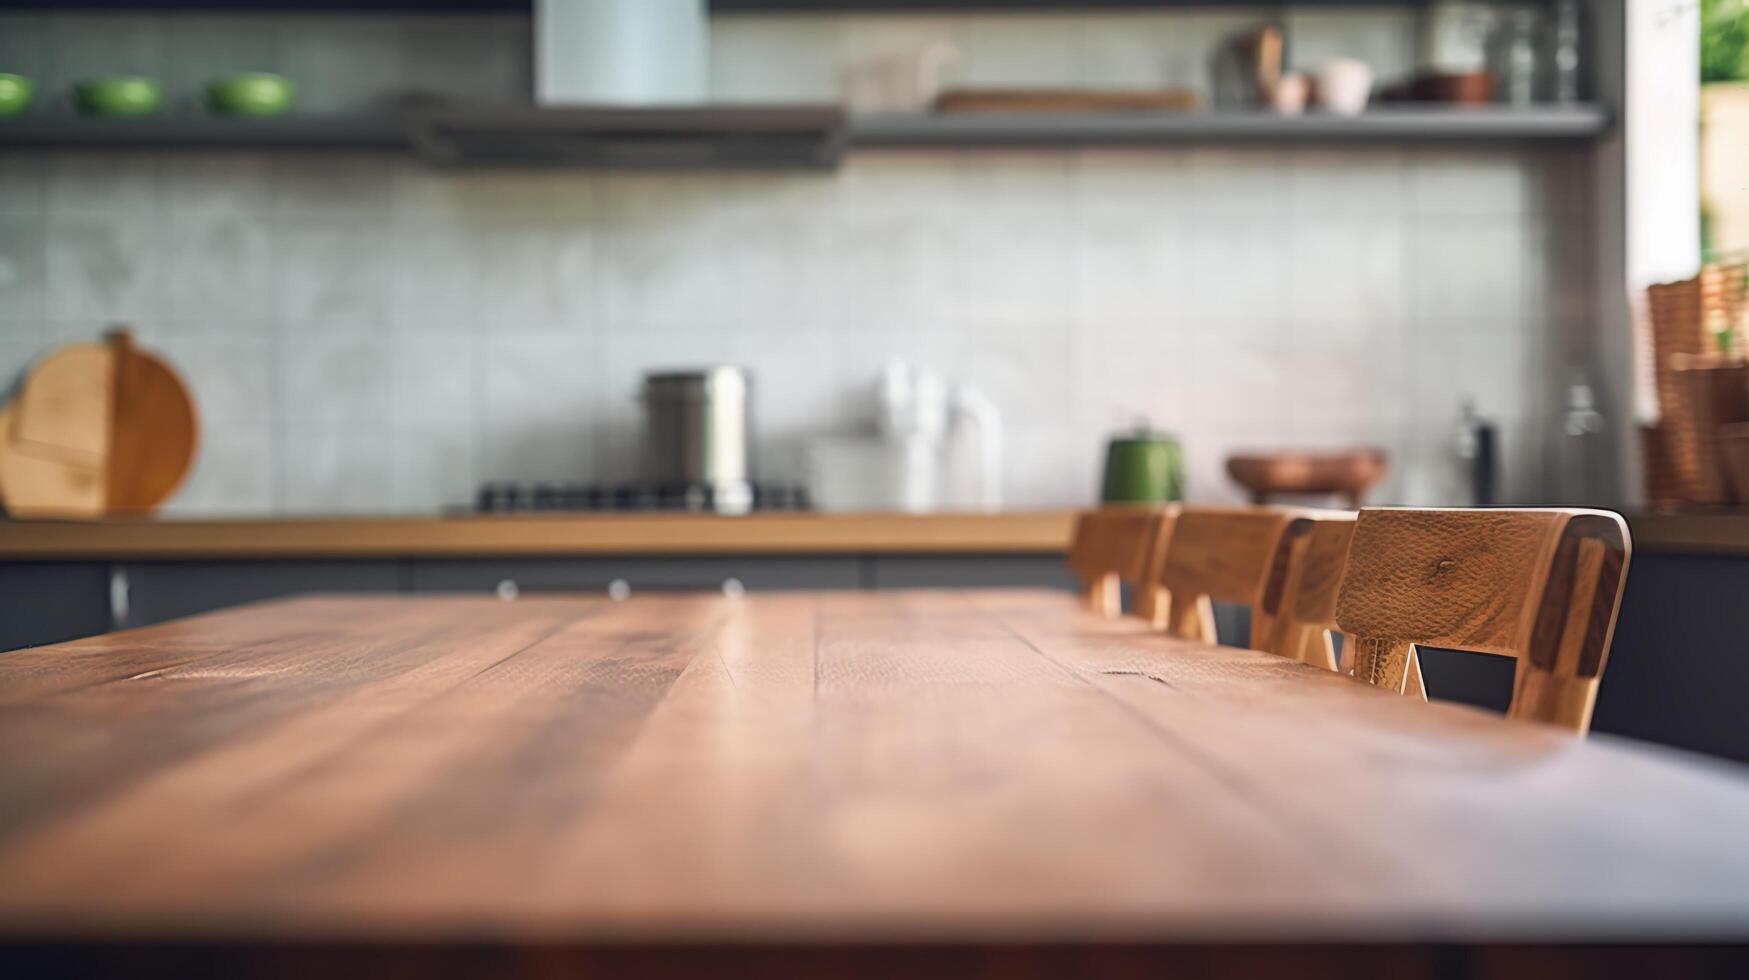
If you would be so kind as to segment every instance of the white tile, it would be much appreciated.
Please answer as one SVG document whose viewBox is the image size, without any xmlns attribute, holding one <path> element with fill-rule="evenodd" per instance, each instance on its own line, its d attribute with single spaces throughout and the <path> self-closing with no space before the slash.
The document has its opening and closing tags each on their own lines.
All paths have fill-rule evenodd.
<svg viewBox="0 0 1749 980">
<path fill-rule="evenodd" d="M 852 327 L 902 328 L 945 315 L 960 287 L 953 265 L 955 239 L 951 220 L 918 218 L 907 215 L 860 211 L 844 215 L 840 232 L 830 244 L 836 268 L 831 274 L 837 290 L 837 321 Z"/>
<path fill-rule="evenodd" d="M 1083 211 L 1114 211 L 1128 215 L 1144 215 L 1156 221 L 1177 220 L 1192 195 L 1189 174 L 1189 156 L 1185 151 L 1169 149 L 1116 149 L 1101 148 L 1079 151 L 1074 158 L 1075 205 Z"/>
<path fill-rule="evenodd" d="M 1419 214 L 1430 216 L 1510 216 L 1526 214 L 1534 205 L 1535 170 L 1519 150 L 1473 150 L 1442 147 L 1416 152 L 1411 159 L 1411 184 L 1414 206 Z"/>
<path fill-rule="evenodd" d="M 1083 320 L 1159 326 L 1179 321 L 1185 286 L 1187 243 L 1178 227 L 1146 213 L 1085 212 L 1077 224 L 1074 246 L 1076 269 L 1076 313 Z"/>
<path fill-rule="evenodd" d="M 844 159 L 837 176 L 840 198 L 847 211 L 868 213 L 936 215 L 956 207 L 963 183 L 952 154 L 937 150 L 888 149 L 855 152 Z"/>
<path fill-rule="evenodd" d="M 1417 33 L 1417 14 L 1410 8 L 1369 8 L 1365 9 L 1289 9 L 1285 15 L 1284 28 L 1291 41 L 1287 49 L 1289 66 L 1295 70 L 1314 72 L 1323 64 L 1334 58 L 1352 58 L 1367 64 L 1374 71 L 1375 87 L 1401 79 L 1416 69 Z"/>
<path fill-rule="evenodd" d="M 724 323 L 729 295 L 725 272 L 719 260 L 727 243 L 714 237 L 650 230 L 609 233 L 605 239 L 598 269 L 605 322 L 614 330 L 640 326 L 680 329 L 697 329 Z"/>
<path fill-rule="evenodd" d="M 1179 306 L 1188 321 L 1216 318 L 1234 320 L 1278 317 L 1283 307 L 1289 247 L 1277 220 L 1260 216 L 1211 214 L 1183 224 L 1185 265 L 1183 296 Z"/>
<path fill-rule="evenodd" d="M 1424 220 L 1412 233 L 1411 310 L 1418 316 L 1470 321 L 1480 330 L 1531 310 L 1533 294 L 1543 281 L 1537 268 L 1544 259 L 1533 248 L 1538 240 L 1536 231 L 1522 227 L 1518 219 L 1468 219 L 1454 217 Z"/>
<path fill-rule="evenodd" d="M 51 214 L 46 226 L 47 317 L 58 320 L 95 321 L 94 327 L 111 320 L 158 320 L 166 311 L 168 268 L 163 222 L 155 216 L 123 213 L 107 215 Z"/>
<path fill-rule="evenodd" d="M 597 433 L 604 423 L 605 407 L 612 402 L 603 392 L 603 355 L 598 341 L 584 336 L 537 337 L 487 336 L 482 341 L 481 409 L 478 422 L 477 461 L 482 479 L 558 480 L 597 477 Z"/>
<path fill-rule="evenodd" d="M 971 87 L 1026 87 L 1073 86 L 1079 79 L 1078 37 L 1074 18 L 1063 15 L 984 14 L 962 18 L 956 32 L 964 56 L 952 76 L 956 83 Z"/>
<path fill-rule="evenodd" d="M 386 154 L 338 153 L 334 154 L 285 154 L 273 158 L 271 181 L 272 207 L 276 217 L 294 219 L 385 220 L 393 208 L 398 172 L 414 165 L 409 161 Z"/>
<path fill-rule="evenodd" d="M 1067 150 L 994 150 L 990 151 L 968 151 L 952 158 L 957 185 L 954 210 L 969 220 L 991 215 L 1008 214 L 1049 215 L 1054 220 L 1064 220 L 1072 199 L 1075 156 Z"/>
<path fill-rule="evenodd" d="M 1462 402 L 1472 399 L 1480 415 L 1494 418 L 1531 416 L 1543 411 L 1545 324 L 1535 321 L 1515 321 L 1481 333 L 1460 329 L 1465 325 L 1426 319 L 1419 322 L 1412 343 L 1416 414 L 1419 419 L 1450 419 L 1454 428 Z"/>
<path fill-rule="evenodd" d="M 310 113 L 349 113 L 380 109 L 404 89 L 400 20 L 384 16 L 354 16 L 338 25 L 334 17 L 284 17 L 278 40 L 279 59 L 285 74 L 297 81 L 299 110 Z"/>
<path fill-rule="evenodd" d="M 1390 146 L 1368 146 L 1347 148 L 1317 147 L 1294 149 L 1288 156 L 1285 163 L 1293 212 L 1297 220 L 1349 217 L 1357 215 L 1402 217 L 1409 201 L 1410 168 L 1402 151 Z"/>
<path fill-rule="evenodd" d="M 393 377 L 389 344 L 379 336 L 294 327 L 283 328 L 279 338 L 279 415 L 302 425 L 344 426 L 348 424 L 381 425 L 392 419 Z"/>
<path fill-rule="evenodd" d="M 1243 214 L 1269 218 L 1279 223 L 1281 212 L 1292 202 L 1286 153 L 1271 147 L 1196 146 L 1189 150 L 1186 157 L 1187 206 L 1196 210 L 1227 214 Z"/>
<path fill-rule="evenodd" d="M 278 55 L 279 35 L 273 18 L 191 14 L 181 13 L 163 22 L 166 54 L 164 70 L 161 75 L 170 105 L 179 110 L 191 110 L 205 106 L 208 86 L 212 81 L 239 72 L 276 72 L 282 69 Z"/>
<path fill-rule="evenodd" d="M 46 99 L 53 93 L 66 91 L 76 82 L 99 77 L 134 74 L 161 77 L 169 60 L 162 19 L 150 16 L 101 14 L 64 14 L 51 20 L 49 40 L 53 53 L 47 64 L 46 77 L 39 79 L 39 97 Z"/>
<path fill-rule="evenodd" d="M 495 168 L 472 171 L 435 170 L 427 167 L 404 167 L 393 170 L 393 204 L 398 222 L 415 229 L 515 218 L 539 219 L 544 223 L 588 220 L 597 213 L 601 178 L 592 171 L 574 170 Z"/>
<path fill-rule="evenodd" d="M 1005 483 L 1003 506 L 1009 509 L 1065 509 L 1091 506 L 1098 497 L 1101 475 L 1103 441 L 1060 425 L 1012 427 L 1005 432 L 1004 459 Z"/>
<path fill-rule="evenodd" d="M 274 157 L 268 154 L 202 153 L 179 159 L 165 169 L 165 184 L 173 218 L 187 220 L 247 217 L 263 224 L 272 212 L 274 200 Z"/>
<path fill-rule="evenodd" d="M 833 18 L 807 17 L 764 17 L 760 18 L 724 18 L 713 21 L 710 32 L 710 96 L 715 101 L 817 101 L 834 99 L 839 91 L 839 27 Z"/>
<path fill-rule="evenodd" d="M 401 82 L 407 91 L 490 104 L 511 104 L 527 101 L 533 85 L 532 46 L 529 42 L 529 21 L 525 16 L 466 14 L 459 16 L 443 16 L 421 11 L 420 16 L 397 19 Z"/>
<path fill-rule="evenodd" d="M 824 222 L 779 219 L 771 220 L 748 220 L 724 234 L 735 246 L 724 251 L 719 260 L 725 299 L 724 313 L 740 323 L 764 330 L 795 329 L 804 324 L 831 322 L 837 314 L 841 292 L 839 288 L 835 230 Z"/>
<path fill-rule="evenodd" d="M 1065 322 L 1072 314 L 1075 272 L 1074 253 L 1067 227 L 1047 216 L 1022 213 L 985 214 L 964 223 L 954 235 L 953 267 L 958 284 L 957 308 L 953 312 L 965 319 L 985 323 L 1033 323 L 1045 321 Z"/>
<path fill-rule="evenodd" d="M 0 214 L 0 335 L 5 335 L 8 325 L 27 324 L 33 327 L 43 320 L 46 310 L 47 265 L 45 234 L 46 222 L 41 216 Z"/>
<path fill-rule="evenodd" d="M 194 465 L 182 484 L 165 504 L 164 513 L 171 516 L 265 515 L 275 511 L 275 458 L 273 437 L 268 425 L 218 426 L 204 424 Z"/>
<path fill-rule="evenodd" d="M 1149 14 L 1117 13 L 1077 17 L 1079 82 L 1093 88 L 1150 89 L 1177 87 L 1200 88 L 1205 77 L 1208 54 L 1199 38 L 1181 37 L 1172 18 Z"/>
<path fill-rule="evenodd" d="M 386 426 L 345 425 L 347 426 L 289 427 L 284 437 L 280 495 L 285 511 L 293 513 L 382 513 L 390 510 L 390 501 L 384 490 L 392 485 L 394 440 Z"/>
<path fill-rule="evenodd" d="M 1191 336 L 1186 337 L 1184 348 L 1187 369 L 1182 376 L 1186 430 L 1202 424 L 1243 425 L 1272 432 L 1284 431 L 1294 379 L 1291 353 L 1278 338 Z"/>
<path fill-rule="evenodd" d="M 168 205 L 168 185 L 165 177 L 166 159 L 163 155 L 136 151 L 71 151 L 54 154 L 48 158 L 47 183 L 47 206 L 52 214 L 59 216 L 161 215 Z"/>
<path fill-rule="evenodd" d="M 386 325 L 390 316 L 392 291 L 387 249 L 390 238 L 382 223 L 361 219 L 289 220 L 278 222 L 272 244 L 275 268 L 275 313 L 282 323 L 311 327 L 325 324 Z"/>
<path fill-rule="evenodd" d="M 1102 437 L 1131 430 L 1144 422 L 1149 428 L 1179 431 L 1190 419 L 1193 398 L 1188 382 L 1197 367 L 1192 361 L 1192 344 L 1184 334 L 1164 325 L 1146 329 L 1129 322 L 1113 323 L 1084 323 L 1076 336 L 1074 404 L 1078 423 L 1086 430 Z"/>
<path fill-rule="evenodd" d="M 45 211 L 48 189 L 48 162 L 44 155 L 36 153 L 9 153 L 0 156 L 0 215 L 40 215 Z"/>
<path fill-rule="evenodd" d="M 392 414 L 398 424 L 434 428 L 441 425 L 471 431 L 471 424 L 479 412 L 478 388 L 480 380 L 478 357 L 479 343 L 471 339 L 447 339 L 405 335 L 396 338 L 391 347 L 393 388 Z"/>
<path fill-rule="evenodd" d="M 1068 327 L 1060 322 L 1038 322 L 1003 328 L 980 327 L 964 328 L 935 338 L 932 344 L 935 364 L 951 383 L 977 387 L 993 402 L 1007 424 L 1019 426 L 1065 425 L 1071 420 L 1074 388 L 1074 339 Z"/>
<path fill-rule="evenodd" d="M 1285 262 L 1287 273 L 1287 309 L 1296 321 L 1326 322 L 1344 320 L 1374 323 L 1397 321 L 1402 317 L 1408 302 L 1403 226 L 1396 218 L 1333 218 L 1295 223 L 1288 231 L 1290 242 Z"/>
<path fill-rule="evenodd" d="M 31 364 L 50 349 L 50 345 L 36 327 L 0 325 L 0 399 L 9 398 Z"/>
<path fill-rule="evenodd" d="M 186 329 L 213 332 L 266 332 L 275 314 L 273 282 L 274 260 L 269 229 L 257 214 L 219 210 L 175 211 L 169 220 L 168 289 L 167 314 Z"/>
<path fill-rule="evenodd" d="M 468 505 L 482 480 L 476 465 L 475 443 L 472 426 L 439 424 L 398 427 L 394 433 L 390 462 L 392 503 L 396 511 L 430 513 Z"/>
<path fill-rule="evenodd" d="M 271 337 L 253 337 L 220 339 L 175 337 L 163 345 L 162 353 L 169 363 L 187 382 L 202 424 L 227 429 L 270 422 L 275 416 L 276 366 L 276 345 Z"/>
</svg>

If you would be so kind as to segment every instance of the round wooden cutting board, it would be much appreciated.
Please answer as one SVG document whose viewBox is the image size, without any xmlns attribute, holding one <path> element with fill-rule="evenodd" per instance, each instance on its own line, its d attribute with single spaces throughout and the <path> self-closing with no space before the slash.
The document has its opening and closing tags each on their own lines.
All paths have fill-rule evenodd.
<svg viewBox="0 0 1749 980">
<path fill-rule="evenodd" d="M 31 369 L 13 400 L 0 410 L 0 499 L 12 517 L 87 517 L 151 513 L 169 497 L 189 470 L 196 451 L 198 426 L 193 402 L 184 383 L 163 360 L 136 347 L 126 330 L 116 330 L 102 343 L 73 344 L 55 351 Z"/>
</svg>

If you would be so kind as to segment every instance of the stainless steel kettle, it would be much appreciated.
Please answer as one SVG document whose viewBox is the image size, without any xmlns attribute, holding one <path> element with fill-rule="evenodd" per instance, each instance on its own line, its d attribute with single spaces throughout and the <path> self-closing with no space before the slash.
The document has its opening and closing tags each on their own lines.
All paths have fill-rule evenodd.
<svg viewBox="0 0 1749 980">
<path fill-rule="evenodd" d="M 751 508 L 753 495 L 750 468 L 751 382 L 745 370 L 729 365 L 696 370 L 651 372 L 644 376 L 641 398 L 645 414 L 645 476 L 658 483 L 691 484 L 710 488 L 715 511 L 742 514 Z"/>
</svg>

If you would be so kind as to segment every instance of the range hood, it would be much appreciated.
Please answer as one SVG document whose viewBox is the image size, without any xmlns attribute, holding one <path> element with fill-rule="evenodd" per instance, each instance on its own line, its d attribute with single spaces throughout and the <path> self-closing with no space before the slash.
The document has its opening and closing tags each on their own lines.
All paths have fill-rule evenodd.
<svg viewBox="0 0 1749 980">
<path fill-rule="evenodd" d="M 846 114 L 839 104 L 719 104 L 708 100 L 708 0 L 535 0 L 535 92 L 532 106 L 495 107 L 436 104 L 409 108 L 402 114 L 409 138 L 422 158 L 438 166 L 806 167 L 824 168 L 836 165 L 846 141 Z"/>
</svg>

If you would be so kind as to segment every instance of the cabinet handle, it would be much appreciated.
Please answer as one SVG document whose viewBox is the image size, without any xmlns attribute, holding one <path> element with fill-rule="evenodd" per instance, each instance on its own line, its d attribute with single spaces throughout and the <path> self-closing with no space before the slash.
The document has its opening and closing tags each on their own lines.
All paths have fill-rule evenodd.
<svg viewBox="0 0 1749 980">
<path fill-rule="evenodd" d="M 506 602 L 516 600 L 520 593 L 518 583 L 513 579 L 504 579 L 499 582 L 495 588 L 495 592 L 498 598 Z"/>
<path fill-rule="evenodd" d="M 126 628 L 129 622 L 131 612 L 129 579 L 125 568 L 121 566 L 113 566 L 111 572 L 109 583 L 109 602 L 112 630 Z"/>
</svg>

